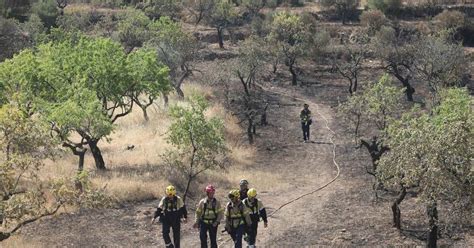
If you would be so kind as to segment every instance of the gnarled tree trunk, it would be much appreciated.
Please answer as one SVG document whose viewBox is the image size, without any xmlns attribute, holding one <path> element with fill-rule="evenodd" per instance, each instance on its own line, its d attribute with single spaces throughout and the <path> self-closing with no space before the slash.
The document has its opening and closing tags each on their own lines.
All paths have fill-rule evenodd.
<svg viewBox="0 0 474 248">
<path fill-rule="evenodd" d="M 98 140 L 92 139 L 94 140 L 89 140 L 88 143 L 89 146 L 95 162 L 96 168 L 99 170 L 106 170 L 105 163 L 103 157 L 99 148 L 96 144 L 100 141 Z"/>
<path fill-rule="evenodd" d="M 401 229 L 401 212 L 399 206 L 400 204 L 404 199 L 406 195 L 407 191 L 405 187 L 403 185 L 402 187 L 399 194 L 397 198 L 393 203 L 392 205 L 392 209 L 394 225 L 397 229 Z"/>
<path fill-rule="evenodd" d="M 427 212 L 429 219 L 429 231 L 427 239 L 427 247 L 430 248 L 436 248 L 437 246 L 438 226 L 437 224 L 438 218 L 437 203 L 434 201 L 427 206 Z"/>
</svg>

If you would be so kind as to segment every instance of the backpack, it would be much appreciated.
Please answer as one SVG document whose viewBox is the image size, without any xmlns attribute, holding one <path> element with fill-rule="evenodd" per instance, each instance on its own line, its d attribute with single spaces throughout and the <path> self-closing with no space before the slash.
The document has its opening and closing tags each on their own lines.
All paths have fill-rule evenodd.
<svg viewBox="0 0 474 248">
<path fill-rule="evenodd" d="M 241 215 L 241 219 L 245 222 L 243 223 L 246 224 L 246 221 L 243 213 L 244 211 L 243 207 L 245 206 L 242 203 L 237 206 L 239 209 Z M 230 214 L 232 208 L 231 203 L 230 201 L 227 205 L 227 210 Z M 228 215 L 227 217 L 230 222 L 232 219 L 229 213 L 229 217 Z"/>
<path fill-rule="evenodd" d="M 260 219 L 260 214 L 258 208 L 258 199 L 255 199 L 256 203 L 254 206 L 250 206 L 250 203 L 247 197 L 243 202 L 247 208 L 249 208 L 251 210 L 251 214 L 250 214 L 252 221 L 254 221 L 258 222 Z"/>
<path fill-rule="evenodd" d="M 178 210 L 177 201 L 177 196 L 174 196 L 171 203 L 172 207 L 170 210 L 169 207 L 170 200 L 167 196 L 164 200 L 164 209 L 165 215 L 168 212 L 173 212 Z"/>
<path fill-rule="evenodd" d="M 211 209 L 214 213 L 215 218 L 213 219 L 214 223 L 217 219 L 217 214 L 216 210 L 217 206 L 217 200 L 214 198 L 213 197 L 211 204 Z M 203 210 L 201 217 L 202 220 L 204 220 L 204 218 L 207 208 L 207 203 L 208 205 L 207 199 L 204 203 Z"/>
</svg>

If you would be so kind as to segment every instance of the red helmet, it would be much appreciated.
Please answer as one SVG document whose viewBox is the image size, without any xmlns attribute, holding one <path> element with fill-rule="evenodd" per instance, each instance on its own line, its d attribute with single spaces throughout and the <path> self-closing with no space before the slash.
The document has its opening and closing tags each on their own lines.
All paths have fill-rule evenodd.
<svg viewBox="0 0 474 248">
<path fill-rule="evenodd" d="M 209 184 L 208 187 L 207 185 L 205 191 L 208 193 L 214 193 L 215 191 L 215 187 L 213 185 Z"/>
</svg>

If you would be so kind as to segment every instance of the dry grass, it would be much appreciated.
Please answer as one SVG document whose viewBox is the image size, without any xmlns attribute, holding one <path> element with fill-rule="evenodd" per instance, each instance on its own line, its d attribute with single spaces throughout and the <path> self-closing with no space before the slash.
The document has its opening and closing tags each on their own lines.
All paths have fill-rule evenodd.
<svg viewBox="0 0 474 248">
<path fill-rule="evenodd" d="M 115 8 L 107 8 L 95 6 L 90 4 L 85 4 L 78 3 L 74 4 L 68 4 L 68 5 L 65 9 L 65 14 L 81 13 L 85 13 L 89 12 L 94 11 L 101 13 L 114 13 L 126 11 L 125 9 Z"/>
<path fill-rule="evenodd" d="M 133 112 L 127 116 L 118 120 L 116 130 L 109 138 L 110 143 L 104 140 L 99 143 L 108 171 L 104 172 L 96 172 L 91 154 L 87 153 L 85 161 L 85 168 L 91 172 L 92 183 L 100 187 L 105 187 L 108 192 L 120 202 L 139 201 L 158 197 L 162 194 L 162 190 L 169 182 L 166 175 L 161 156 L 170 146 L 166 141 L 166 133 L 171 122 L 161 101 L 149 110 L 150 121 L 145 123 L 141 109 L 135 108 Z M 255 154 L 255 149 L 242 143 L 243 132 L 236 118 L 227 112 L 222 105 L 213 102 L 206 114 L 210 116 L 216 116 L 222 118 L 225 124 L 225 134 L 230 152 L 231 166 L 231 171 L 227 173 L 220 171 L 209 172 L 207 176 L 208 181 L 221 181 L 225 183 L 232 182 L 238 183 L 240 178 L 245 177 L 252 181 L 259 181 L 258 187 L 265 188 L 264 184 L 272 185 L 274 180 L 279 180 L 258 172 L 247 173 L 246 168 L 252 165 Z M 77 167 L 77 157 L 72 155 L 69 150 L 65 150 L 62 156 L 54 161 L 45 161 L 45 166 L 41 173 L 42 178 L 72 177 Z M 183 87 L 185 95 L 199 94 L 212 101 L 214 97 L 210 87 L 188 84 Z M 170 104 L 187 105 L 186 101 L 179 100 L 176 96 L 170 96 Z M 131 145 L 135 146 L 131 151 L 126 148 Z M 225 187 L 232 187 L 230 184 Z"/>
<path fill-rule="evenodd" d="M 18 248 L 22 247 L 35 248 L 43 248 L 47 247 L 41 244 L 41 243 L 30 240 L 27 240 L 23 238 L 19 235 L 15 235 L 5 240 L 0 243 L 0 247 L 11 248 Z"/>
</svg>

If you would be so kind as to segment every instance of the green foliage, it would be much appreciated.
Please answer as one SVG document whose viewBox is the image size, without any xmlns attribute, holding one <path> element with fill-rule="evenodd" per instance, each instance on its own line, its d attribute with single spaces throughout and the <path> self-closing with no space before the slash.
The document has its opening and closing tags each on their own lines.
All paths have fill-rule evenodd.
<svg viewBox="0 0 474 248">
<path fill-rule="evenodd" d="M 155 21 L 148 26 L 152 34 L 152 37 L 148 43 L 148 46 L 155 48 L 160 59 L 163 63 L 169 67 L 170 71 L 170 76 L 174 86 L 179 96 L 183 97 L 184 95 L 181 89 L 181 86 L 185 79 L 191 74 L 192 69 L 192 63 L 196 58 L 199 44 L 195 38 L 191 33 L 186 31 L 181 27 L 180 23 L 172 21 L 169 17 L 161 17 L 159 20 Z"/>
<path fill-rule="evenodd" d="M 7 238 L 24 224 L 55 213 L 63 204 L 78 205 L 87 207 L 110 206 L 111 201 L 102 191 L 94 188 L 90 183 L 86 175 L 79 175 L 78 180 L 83 186 L 81 190 L 75 187 L 72 180 L 64 179 L 58 179 L 51 182 L 41 180 L 38 175 L 43 166 L 44 158 L 53 158 L 55 144 L 47 132 L 47 128 L 42 121 L 34 116 L 28 115 L 14 104 L 7 104 L 0 107 L 0 223 L 2 223 L 2 230 L 0 234 L 0 241 Z M 51 185 L 45 188 L 44 185 Z"/>
<path fill-rule="evenodd" d="M 356 138 L 363 137 L 367 139 L 372 136 L 384 131 L 388 124 L 392 122 L 397 117 L 399 109 L 402 109 L 401 101 L 403 93 L 402 89 L 390 85 L 390 78 L 385 74 L 378 82 L 374 82 L 361 92 L 359 91 L 353 95 L 345 102 L 338 107 L 338 110 L 342 117 L 348 121 L 354 130 L 354 134 Z"/>
<path fill-rule="evenodd" d="M 178 19 L 180 15 L 182 8 L 180 1 L 174 0 L 149 0 L 147 1 L 142 1 L 145 3 L 137 3 L 137 7 L 143 10 L 148 17 L 153 20 L 158 19 L 163 16 L 167 16 L 173 19 Z"/>
<path fill-rule="evenodd" d="M 226 149 L 225 148 L 223 132 L 223 125 L 222 121 L 216 117 L 211 118 L 208 120 L 205 115 L 205 112 L 208 107 L 208 102 L 202 97 L 196 96 L 190 99 L 191 108 L 186 108 L 178 106 L 170 107 L 170 115 L 173 121 L 169 129 L 168 142 L 184 153 L 191 152 L 195 149 L 196 154 L 195 161 L 202 166 L 211 167 L 217 164 L 216 155 L 223 153 Z"/>
<path fill-rule="evenodd" d="M 423 38 L 416 44 L 415 51 L 415 71 L 418 78 L 423 82 L 427 83 L 431 91 L 434 103 L 438 103 L 438 93 L 442 87 L 451 86 L 455 86 L 460 84 L 462 75 L 465 69 L 465 64 L 466 58 L 464 54 L 464 50 L 461 44 L 452 43 L 449 37 L 449 33 L 443 33 L 436 36 L 428 36 Z"/>
<path fill-rule="evenodd" d="M 148 39 L 149 33 L 146 27 L 150 24 L 150 20 L 142 11 L 130 9 L 128 10 L 122 15 L 119 18 L 117 29 L 117 33 L 118 39 L 123 45 L 129 51 L 136 47 L 141 47 Z"/>
<path fill-rule="evenodd" d="M 386 14 L 392 14 L 399 10 L 402 6 L 402 1 L 400 0 L 369 0 L 368 3 L 368 7 L 371 9 L 375 10 L 379 10 Z"/>
<path fill-rule="evenodd" d="M 33 52 L 28 50 L 21 53 L 13 59 L 0 64 L 0 81 L 6 90 L 7 96 L 19 91 L 19 105 L 27 112 L 40 112 L 52 125 L 62 142 L 81 145 L 85 142 L 95 146 L 100 139 L 110 134 L 113 129 L 113 124 L 117 119 L 130 113 L 133 105 L 133 97 L 144 93 L 151 97 L 156 97 L 160 92 L 169 90 L 169 83 L 167 79 L 167 68 L 157 62 L 156 56 L 153 52 L 139 50 L 127 56 L 120 44 L 104 38 L 90 38 L 79 35 L 68 35 L 60 34 L 57 41 L 41 45 Z M 68 139 L 73 132 L 78 133 L 82 138 L 82 142 L 72 142 Z"/>
<path fill-rule="evenodd" d="M 149 43 L 152 47 L 156 47 L 161 61 L 162 61 L 171 69 L 172 73 L 176 73 L 176 70 L 180 69 L 181 65 L 188 65 L 189 62 L 193 60 L 198 47 L 198 43 L 192 34 L 186 31 L 181 27 L 180 23 L 172 21 L 169 17 L 161 17 L 160 19 L 150 24 L 149 29 L 152 34 L 152 37 Z"/>
<path fill-rule="evenodd" d="M 89 173 L 85 171 L 78 172 L 74 178 L 62 178 L 49 181 L 49 189 L 56 202 L 69 205 L 78 206 L 82 208 L 101 208 L 112 207 L 114 204 L 112 197 L 108 196 L 104 190 L 93 185 L 89 178 Z"/>
<path fill-rule="evenodd" d="M 190 107 L 185 107 L 175 106 L 170 109 L 170 115 L 173 121 L 169 129 L 169 133 L 167 139 L 169 143 L 175 147 L 175 150 L 167 152 L 164 156 L 165 160 L 170 165 L 176 168 L 186 176 L 187 184 L 184 196 L 185 200 L 191 183 L 199 174 L 209 169 L 213 169 L 224 166 L 224 161 L 227 151 L 223 134 L 224 128 L 222 120 L 216 117 L 206 118 L 205 110 L 209 107 L 207 102 L 202 96 L 196 96 L 190 99 Z"/>
<path fill-rule="evenodd" d="M 21 50 L 29 46 L 29 40 L 22 30 L 21 25 L 17 20 L 13 19 L 5 19 L 2 17 L 0 17 L 0 62 L 4 61 L 5 59 L 10 58 Z"/>
<path fill-rule="evenodd" d="M 238 14 L 235 8 L 235 4 L 230 0 L 215 0 L 215 2 L 212 6 L 214 7 L 209 11 L 209 15 L 204 16 L 208 24 L 218 28 L 224 28 L 234 23 L 238 15 Z"/>
<path fill-rule="evenodd" d="M 44 24 L 48 27 L 54 26 L 55 24 L 56 19 L 59 15 L 59 11 L 55 0 L 38 0 L 38 1 L 33 4 L 32 3 L 31 12 L 34 14 L 38 15 L 41 19 Z"/>
<path fill-rule="evenodd" d="M 387 185 L 411 187 L 416 186 L 420 197 L 428 202 L 435 200 L 445 199 L 451 202 L 456 201 L 463 197 L 471 197 L 472 203 L 472 191 L 474 176 L 474 172 L 472 168 L 474 137 L 474 116 L 472 112 L 473 101 L 466 90 L 461 88 L 442 90 L 440 105 L 433 109 L 432 113 L 428 113 L 419 115 L 419 109 L 414 109 L 413 113 L 407 114 L 403 118 L 392 123 L 387 129 L 387 141 L 392 150 L 380 159 L 379 173 L 380 179 Z"/>
</svg>

